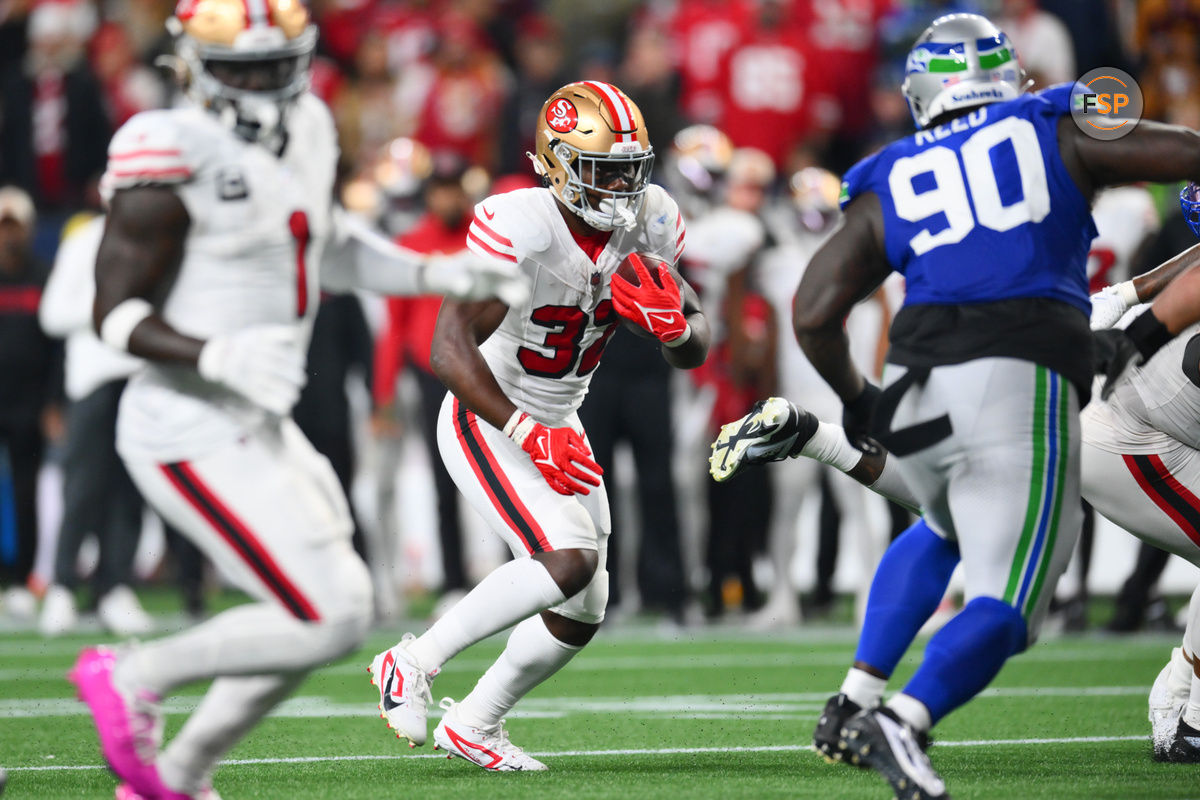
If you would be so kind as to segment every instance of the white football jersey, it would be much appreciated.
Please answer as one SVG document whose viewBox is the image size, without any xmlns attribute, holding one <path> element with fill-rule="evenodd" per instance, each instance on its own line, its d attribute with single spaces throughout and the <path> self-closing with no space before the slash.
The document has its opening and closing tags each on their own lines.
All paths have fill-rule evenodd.
<svg viewBox="0 0 1200 800">
<path fill-rule="evenodd" d="M 1135 186 L 1122 186 L 1103 190 L 1097 195 L 1091 210 L 1098 234 L 1091 244 L 1087 264 L 1087 274 L 1093 291 L 1128 279 L 1133 276 L 1133 256 L 1146 237 L 1158 230 L 1160 222 L 1153 198 L 1146 189 Z"/>
<path fill-rule="evenodd" d="M 1168 444 L 1168 438 L 1200 450 L 1200 389 L 1183 373 L 1184 353 L 1191 339 L 1200 334 L 1200 322 L 1186 328 L 1165 345 L 1146 364 L 1129 367 L 1125 377 L 1115 388 L 1107 403 L 1098 398 L 1102 382 L 1099 378 L 1094 385 L 1093 400 L 1084 411 L 1084 420 L 1093 423 L 1084 429 L 1087 442 L 1113 453 L 1158 453 Z M 1128 311 L 1117 326 L 1123 328 L 1149 306 L 1144 303 Z M 1164 436 L 1148 435 L 1148 427 Z"/>
<path fill-rule="evenodd" d="M 611 302 L 610 278 L 622 260 L 632 252 L 650 253 L 674 264 L 684 249 L 684 223 L 675 203 L 661 186 L 650 185 L 635 227 L 615 229 L 594 262 L 575 240 L 560 213 L 555 195 L 547 188 L 529 188 L 492 196 L 477 204 L 468 235 L 468 247 L 478 255 L 516 263 L 530 281 L 531 295 L 523 305 L 511 307 L 497 329 L 480 347 L 486 361 L 510 401 L 545 425 L 561 425 L 581 404 L 601 355 L 619 320 Z"/>
<path fill-rule="evenodd" d="M 763 246 L 766 236 L 765 225 L 756 215 L 747 211 L 726 207 L 719 207 L 690 222 L 688 236 L 690 244 L 685 262 L 687 277 L 699 294 L 701 305 L 709 321 L 714 344 L 726 338 L 721 312 L 730 276 L 739 270 L 747 267 Z"/>
<path fill-rule="evenodd" d="M 288 113 L 288 143 L 281 157 L 232 133 L 213 114 L 196 107 L 149 111 L 135 115 L 113 136 L 102 186 L 106 194 L 137 186 L 164 186 L 175 190 L 191 218 L 180 269 L 159 309 L 166 322 L 181 333 L 203 339 L 262 324 L 297 326 L 299 346 L 306 349 L 319 299 L 319 261 L 330 230 L 332 193 L 337 155 L 336 134 L 330 112 L 319 99 L 305 93 Z M 225 443 L 266 422 L 267 413 L 226 388 L 203 380 L 194 369 L 151 363 L 130 384 L 124 394 L 117 438 L 122 454 L 164 461 L 192 458 Z"/>
</svg>

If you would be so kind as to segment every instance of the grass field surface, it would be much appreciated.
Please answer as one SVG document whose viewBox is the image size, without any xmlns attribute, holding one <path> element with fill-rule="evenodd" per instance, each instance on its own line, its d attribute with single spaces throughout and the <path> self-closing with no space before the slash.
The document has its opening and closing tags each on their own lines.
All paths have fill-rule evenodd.
<svg viewBox="0 0 1200 800">
<path fill-rule="evenodd" d="M 378 696 L 364 668 L 374 653 L 395 642 L 402 629 L 377 630 L 360 653 L 320 670 L 231 753 L 213 782 L 225 800 L 382 800 L 386 798 L 673 798 L 888 798 L 891 791 L 875 774 L 824 762 L 809 749 L 811 731 L 824 701 L 838 687 L 853 650 L 854 634 L 846 628 L 801 628 L 781 634 L 748 634 L 732 626 L 673 632 L 632 624 L 604 630 L 567 668 L 528 697 L 507 720 L 511 739 L 550 766 L 547 773 L 490 774 L 462 760 L 441 758 L 427 746 L 411 750 L 378 719 Z M 990 689 L 937 727 L 931 757 L 955 798 L 1154 798 L 1200 798 L 1200 767 L 1160 764 L 1151 761 L 1146 694 L 1179 636 L 1110 637 L 1097 634 L 1045 642 L 1009 663 Z M 111 798 L 116 781 L 102 765 L 93 726 L 64 676 L 80 646 L 98 640 L 96 633 L 43 641 L 33 633 L 11 632 L 0 635 L 0 763 L 10 771 L 5 799 Z M 434 682 L 434 698 L 462 697 L 504 644 L 499 636 L 461 653 Z M 169 738 L 203 689 L 199 686 L 167 703 Z M 892 684 L 899 687 L 917 663 L 910 655 Z"/>
</svg>

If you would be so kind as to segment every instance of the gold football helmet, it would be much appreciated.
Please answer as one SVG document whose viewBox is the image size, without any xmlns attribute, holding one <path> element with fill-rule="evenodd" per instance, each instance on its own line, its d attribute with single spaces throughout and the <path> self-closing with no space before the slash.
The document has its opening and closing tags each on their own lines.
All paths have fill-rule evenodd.
<svg viewBox="0 0 1200 800">
<path fill-rule="evenodd" d="M 684 128 L 677 133 L 667 153 L 664 172 L 666 184 L 687 218 L 698 217 L 710 210 L 719 200 L 719 189 L 732 161 L 735 149 L 731 139 L 723 132 L 712 125 L 695 124 Z"/>
<path fill-rule="evenodd" d="M 819 167 L 805 167 L 794 173 L 788 181 L 794 210 L 802 225 L 809 230 L 819 232 L 829 227 L 839 216 L 839 198 L 841 182 L 833 173 Z"/>
<path fill-rule="evenodd" d="M 178 68 L 189 96 L 214 112 L 241 136 L 252 141 L 267 141 L 281 136 L 283 119 L 289 105 L 309 88 L 311 63 L 318 32 L 301 0 L 181 0 L 166 26 L 175 39 Z"/>
<path fill-rule="evenodd" d="M 538 174 L 561 202 L 593 228 L 607 230 L 634 225 L 648 185 L 654 157 L 640 109 L 622 92 L 610 84 L 597 81 L 583 81 L 567 85 L 554 92 L 541 109 L 535 136 L 535 153 L 529 155 Z"/>
</svg>

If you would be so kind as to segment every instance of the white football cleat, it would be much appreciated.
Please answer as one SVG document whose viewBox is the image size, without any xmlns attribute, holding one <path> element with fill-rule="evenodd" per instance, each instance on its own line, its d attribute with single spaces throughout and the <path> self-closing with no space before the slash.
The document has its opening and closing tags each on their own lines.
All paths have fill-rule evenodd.
<svg viewBox="0 0 1200 800">
<path fill-rule="evenodd" d="M 1171 694 L 1168 678 L 1173 665 L 1169 660 L 1157 677 L 1150 691 L 1148 700 L 1149 708 L 1149 720 L 1151 724 L 1154 759 L 1160 761 L 1167 761 L 1177 734 L 1179 723 L 1188 700 L 1188 695 L 1181 697 Z"/>
<path fill-rule="evenodd" d="M 408 644 L 417 638 L 412 634 L 407 632 L 397 645 L 377 655 L 368 668 L 372 683 L 380 692 L 379 708 L 381 717 L 387 721 L 388 727 L 396 731 L 397 738 L 407 738 L 411 747 L 423 745 L 427 739 L 427 726 L 428 706 L 432 701 L 430 687 L 432 679 L 436 673 L 430 674 L 421 669 L 408 650 Z"/>
<path fill-rule="evenodd" d="M 528 755 L 519 747 L 509 742 L 502 719 L 493 729 L 478 728 L 459 722 L 455 713 L 458 704 L 449 698 L 442 698 L 440 705 L 446 712 L 434 733 L 434 749 L 442 749 L 448 753 L 447 758 L 460 757 L 490 771 L 546 771 L 549 767 Z"/>
<path fill-rule="evenodd" d="M 61 585 L 55 584 L 49 587 L 44 597 L 38 625 L 40 633 L 44 636 L 51 637 L 60 635 L 72 631 L 78 626 L 79 620 L 74 595 L 71 590 Z"/>
<path fill-rule="evenodd" d="M 122 584 L 113 587 L 100 598 L 97 605 L 97 615 L 103 626 L 113 634 L 123 637 L 142 635 L 150 633 L 155 629 L 155 622 L 142 607 L 135 593 L 127 586 Z"/>
<path fill-rule="evenodd" d="M 31 591 L 23 586 L 13 586 L 6 590 L 0 597 L 0 608 L 7 617 L 24 622 L 31 622 L 37 617 L 37 599 Z"/>
</svg>

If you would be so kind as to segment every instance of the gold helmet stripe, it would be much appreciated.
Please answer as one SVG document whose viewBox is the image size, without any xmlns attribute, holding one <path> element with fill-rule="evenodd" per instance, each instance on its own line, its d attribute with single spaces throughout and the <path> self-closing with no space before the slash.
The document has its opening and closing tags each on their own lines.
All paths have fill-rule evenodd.
<svg viewBox="0 0 1200 800">
<path fill-rule="evenodd" d="M 584 84 L 600 94 L 608 111 L 616 124 L 616 143 L 636 142 L 636 126 L 633 120 L 633 113 L 626 98 L 614 87 L 607 83 L 595 81 L 585 81 Z"/>
</svg>

